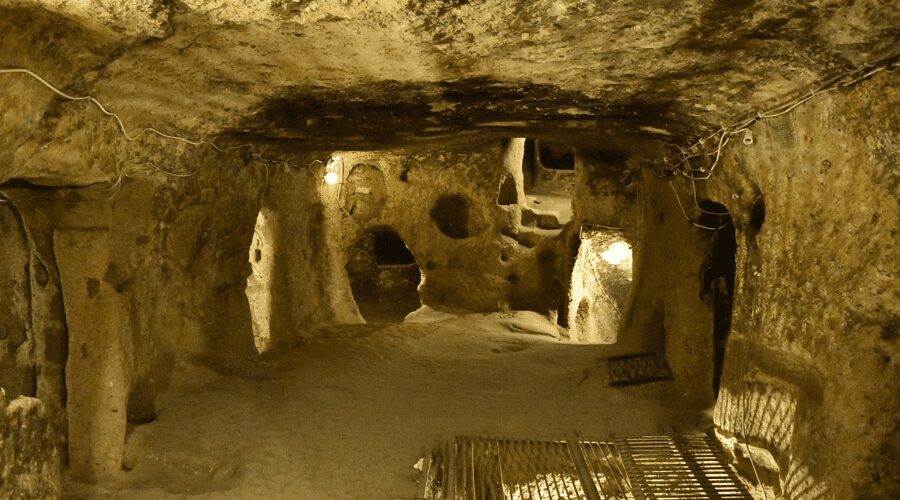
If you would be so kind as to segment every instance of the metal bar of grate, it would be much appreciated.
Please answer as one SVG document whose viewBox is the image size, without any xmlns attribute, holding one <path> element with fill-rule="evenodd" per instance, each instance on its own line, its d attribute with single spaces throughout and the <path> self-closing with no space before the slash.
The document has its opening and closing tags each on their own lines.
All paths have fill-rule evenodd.
<svg viewBox="0 0 900 500">
<path fill-rule="evenodd" d="M 708 435 L 686 435 L 682 436 L 651 436 L 623 438 L 616 443 L 622 454 L 628 477 L 633 481 L 636 499 L 674 499 L 697 498 L 730 499 L 748 499 L 752 498 L 730 468 L 721 452 Z"/>
<path fill-rule="evenodd" d="M 461 437 L 443 444 L 440 451 L 432 458 L 435 471 L 431 476 L 426 498 L 450 500 L 601 500 L 714 498 L 727 499 L 747 499 L 751 498 L 730 468 L 723 454 L 708 435 L 685 435 L 681 436 L 644 436 L 623 438 L 615 442 L 580 440 L 526 440 Z"/>
<path fill-rule="evenodd" d="M 668 380 L 672 378 L 671 372 L 663 356 L 653 353 L 643 353 L 634 355 L 613 357 L 608 359 L 609 386 L 618 386 L 633 385 Z"/>
<path fill-rule="evenodd" d="M 631 499 L 630 488 L 621 460 L 612 443 L 574 440 L 570 443 L 562 440 L 550 441 L 460 437 L 440 448 L 451 456 L 434 458 L 435 463 L 447 467 L 445 472 L 433 475 L 434 487 L 430 497 L 457 500 L 557 500 L 582 499 L 586 500 Z"/>
</svg>

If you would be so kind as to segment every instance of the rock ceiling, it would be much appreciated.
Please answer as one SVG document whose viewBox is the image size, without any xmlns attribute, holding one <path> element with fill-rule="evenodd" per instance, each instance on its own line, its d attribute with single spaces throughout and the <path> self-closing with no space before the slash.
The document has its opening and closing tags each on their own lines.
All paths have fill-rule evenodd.
<svg viewBox="0 0 900 500">
<path fill-rule="evenodd" d="M 490 131 L 501 134 L 563 134 L 576 140 L 615 146 L 653 138 L 681 143 L 727 121 L 806 91 L 827 78 L 893 57 L 898 47 L 900 11 L 890 0 L 831 1 L 775 0 L 297 0 L 105 0 L 36 0 L 0 3 L 0 67 L 30 67 L 72 93 L 90 93 L 118 113 L 131 128 L 154 126 L 193 137 L 218 136 L 222 142 L 254 140 L 302 148 L 381 146 L 427 136 L 442 137 L 464 131 Z M 0 130 L 45 118 L 53 101 L 48 92 L 19 76 L 0 75 L 0 103 L 13 106 L 29 95 L 38 107 L 12 114 L 0 122 Z"/>
</svg>

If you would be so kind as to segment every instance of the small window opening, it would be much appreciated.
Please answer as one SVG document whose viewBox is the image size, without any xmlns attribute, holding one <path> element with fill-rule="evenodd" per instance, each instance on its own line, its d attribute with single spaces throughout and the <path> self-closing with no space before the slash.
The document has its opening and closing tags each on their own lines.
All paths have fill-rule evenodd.
<svg viewBox="0 0 900 500">
<path fill-rule="evenodd" d="M 759 195 L 756 199 L 751 207 L 749 217 L 750 235 L 755 236 L 762 229 L 766 216 L 766 209 L 764 199 L 762 195 Z"/>
<path fill-rule="evenodd" d="M 469 224 L 470 212 L 468 199 L 461 195 L 454 194 L 450 195 L 443 195 L 436 201 L 429 213 L 432 220 L 441 232 L 448 237 L 454 239 L 462 239 L 470 237 Z"/>
<path fill-rule="evenodd" d="M 523 176 L 523 183 L 526 191 L 531 190 L 537 181 L 536 152 L 535 140 L 530 138 L 526 138 L 523 147 L 523 160 L 522 164 Z"/>
</svg>

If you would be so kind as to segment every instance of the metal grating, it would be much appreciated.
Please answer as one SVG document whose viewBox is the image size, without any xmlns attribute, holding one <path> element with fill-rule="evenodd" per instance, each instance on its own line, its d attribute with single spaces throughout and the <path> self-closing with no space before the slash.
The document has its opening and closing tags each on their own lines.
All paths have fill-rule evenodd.
<svg viewBox="0 0 900 500">
<path fill-rule="evenodd" d="M 664 358 L 654 353 L 645 353 L 633 355 L 614 357 L 608 359 L 609 386 L 618 386 L 633 385 L 660 381 L 672 379 L 671 372 Z"/>
<path fill-rule="evenodd" d="M 459 437 L 454 442 L 443 444 L 441 452 L 431 457 L 421 480 L 417 499 L 482 500 L 552 500 L 585 499 L 595 500 L 618 499 L 633 499 L 623 463 L 612 443 L 587 441 L 547 441 Z"/>
<path fill-rule="evenodd" d="M 694 499 L 701 498 L 724 499 L 753 499 L 727 464 L 728 463 L 721 451 L 709 435 L 649 436 L 624 438 L 615 443 L 621 451 L 624 464 L 634 489 L 635 499 Z"/>
<path fill-rule="evenodd" d="M 775 117 L 765 121 L 771 135 L 773 142 L 779 146 L 788 147 L 796 146 L 796 134 L 793 120 L 791 114 L 786 114 L 781 116 Z"/>
<path fill-rule="evenodd" d="M 724 457 L 707 435 L 687 436 L 653 436 L 626 438 L 616 442 L 571 440 L 546 441 L 463 437 L 444 442 L 440 450 L 426 460 L 416 499 L 473 500 L 563 500 L 573 499 L 596 500 L 719 498 L 728 499 L 746 499 L 751 498 L 726 464 Z"/>
</svg>

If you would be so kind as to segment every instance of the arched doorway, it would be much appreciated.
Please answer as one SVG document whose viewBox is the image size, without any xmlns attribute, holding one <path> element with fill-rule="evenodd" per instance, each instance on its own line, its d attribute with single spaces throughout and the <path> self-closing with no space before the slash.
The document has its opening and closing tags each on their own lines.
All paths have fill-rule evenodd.
<svg viewBox="0 0 900 500">
<path fill-rule="evenodd" d="M 398 322 L 403 320 L 407 314 L 419 308 L 421 304 L 418 293 L 418 286 L 421 280 L 421 273 L 413 255 L 397 232 L 388 227 L 379 227 L 367 230 L 350 250 L 346 269 L 355 301 L 363 318 L 368 322 Z"/>
<path fill-rule="evenodd" d="M 633 251 L 627 231 L 623 229 L 596 227 L 585 225 L 581 231 L 577 256 L 573 265 L 570 285 L 567 323 L 570 341 L 584 343 L 615 344 L 618 340 L 619 325 L 632 284 Z"/>
</svg>

